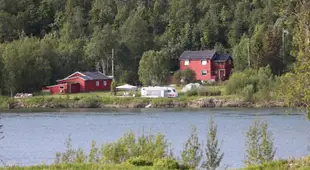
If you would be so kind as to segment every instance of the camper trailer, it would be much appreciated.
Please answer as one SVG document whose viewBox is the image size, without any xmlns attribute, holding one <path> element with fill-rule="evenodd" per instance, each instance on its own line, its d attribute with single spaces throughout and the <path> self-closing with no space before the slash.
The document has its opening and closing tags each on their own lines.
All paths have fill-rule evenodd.
<svg viewBox="0 0 310 170">
<path fill-rule="evenodd" d="M 154 87 L 142 87 L 141 90 L 141 95 L 142 97 L 159 98 L 171 98 L 178 97 L 178 94 L 175 88 L 171 87 L 161 87 L 158 86 Z"/>
</svg>

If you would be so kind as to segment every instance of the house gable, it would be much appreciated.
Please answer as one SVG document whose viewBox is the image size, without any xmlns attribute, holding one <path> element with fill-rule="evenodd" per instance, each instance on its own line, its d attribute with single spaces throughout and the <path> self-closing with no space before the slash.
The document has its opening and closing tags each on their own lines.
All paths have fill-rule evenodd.
<svg viewBox="0 0 310 170">
<path fill-rule="evenodd" d="M 196 60 L 213 59 L 216 55 L 216 51 L 214 50 L 206 50 L 202 51 L 184 51 L 180 57 L 179 56 L 179 60 Z"/>
</svg>

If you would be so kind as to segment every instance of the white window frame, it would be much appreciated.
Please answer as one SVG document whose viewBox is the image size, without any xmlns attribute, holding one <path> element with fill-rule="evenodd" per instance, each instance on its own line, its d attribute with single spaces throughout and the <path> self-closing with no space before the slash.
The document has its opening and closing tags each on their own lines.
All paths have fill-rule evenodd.
<svg viewBox="0 0 310 170">
<path fill-rule="evenodd" d="M 207 65 L 207 60 L 201 60 L 201 65 Z"/>
<path fill-rule="evenodd" d="M 188 66 L 190 64 L 190 60 L 185 60 L 184 63 L 185 66 Z"/>
<path fill-rule="evenodd" d="M 104 86 L 107 86 L 107 81 L 103 81 Z"/>
<path fill-rule="evenodd" d="M 201 73 L 202 76 L 207 76 L 207 72 L 208 74 L 207 70 L 202 70 Z M 205 75 L 204 73 L 205 71 Z"/>
<path fill-rule="evenodd" d="M 96 85 L 97 87 L 101 84 L 100 83 L 99 81 L 96 81 Z"/>
</svg>

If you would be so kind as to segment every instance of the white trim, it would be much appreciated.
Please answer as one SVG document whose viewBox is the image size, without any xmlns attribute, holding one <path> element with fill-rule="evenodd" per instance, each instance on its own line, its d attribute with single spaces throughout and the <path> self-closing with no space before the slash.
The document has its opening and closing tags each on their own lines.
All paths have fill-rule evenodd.
<svg viewBox="0 0 310 170">
<path fill-rule="evenodd" d="M 74 77 L 66 78 L 64 79 L 56 80 L 56 82 L 68 80 L 76 78 L 80 78 L 84 80 L 87 80 L 80 76 L 76 76 Z M 86 77 L 87 77 L 87 76 L 86 75 Z"/>
<path fill-rule="evenodd" d="M 80 74 L 87 77 L 87 76 L 78 71 L 75 72 L 63 79 L 67 79 L 71 76 L 78 73 L 79 74 Z"/>
</svg>

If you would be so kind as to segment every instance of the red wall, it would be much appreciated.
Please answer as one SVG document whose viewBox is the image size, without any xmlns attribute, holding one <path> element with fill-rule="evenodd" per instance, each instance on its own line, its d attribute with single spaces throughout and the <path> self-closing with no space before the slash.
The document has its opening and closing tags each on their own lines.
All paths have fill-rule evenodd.
<svg viewBox="0 0 310 170">
<path fill-rule="evenodd" d="M 89 80 L 85 82 L 85 92 L 98 91 L 110 90 L 112 80 Z M 99 82 L 99 86 L 96 86 L 96 82 L 98 81 Z M 106 86 L 104 86 L 104 81 L 106 81 Z"/>
<path fill-rule="evenodd" d="M 189 69 L 193 70 L 196 74 L 196 80 L 210 80 L 212 79 L 211 72 L 212 60 L 208 59 L 207 61 L 207 65 L 203 65 L 201 64 L 201 60 L 190 60 L 190 61 L 189 65 L 185 66 L 184 63 L 186 61 L 181 60 L 180 63 L 180 70 L 184 70 Z M 205 76 L 204 77 L 201 73 L 202 70 L 206 70 L 207 71 L 207 75 Z"/>
<path fill-rule="evenodd" d="M 67 93 L 67 89 L 68 85 L 66 84 L 58 84 L 58 85 L 47 87 L 50 91 L 52 95 L 53 94 L 60 94 L 61 92 L 60 91 L 61 89 L 60 88 L 61 85 L 65 87 L 62 89 L 63 90 L 62 94 Z"/>
<path fill-rule="evenodd" d="M 85 80 L 84 80 L 79 77 L 71 79 L 61 81 L 58 83 L 69 83 L 67 82 L 74 83 L 79 83 L 80 85 L 80 92 L 84 92 L 85 90 Z"/>
<path fill-rule="evenodd" d="M 232 70 L 233 63 L 229 64 L 229 61 L 231 60 L 226 61 L 225 64 L 216 63 L 209 59 L 208 61 L 207 59 L 207 65 L 203 65 L 201 64 L 201 60 L 190 60 L 190 61 L 189 65 L 185 66 L 184 63 L 185 61 L 180 60 L 180 70 L 184 70 L 189 69 L 193 70 L 196 74 L 196 80 L 210 80 L 214 79 L 218 80 L 219 78 L 219 70 L 224 69 L 225 71 L 225 75 L 223 78 L 223 80 L 228 80 Z M 207 75 L 205 76 L 204 77 L 201 73 L 202 70 L 207 70 Z"/>
<path fill-rule="evenodd" d="M 232 70 L 232 64 L 233 63 L 229 64 L 229 60 L 224 63 L 214 63 L 213 67 L 214 68 L 212 69 L 216 71 L 215 75 L 217 80 L 219 79 L 219 70 L 225 70 L 225 75 L 223 79 L 221 80 L 228 80 Z"/>
</svg>

